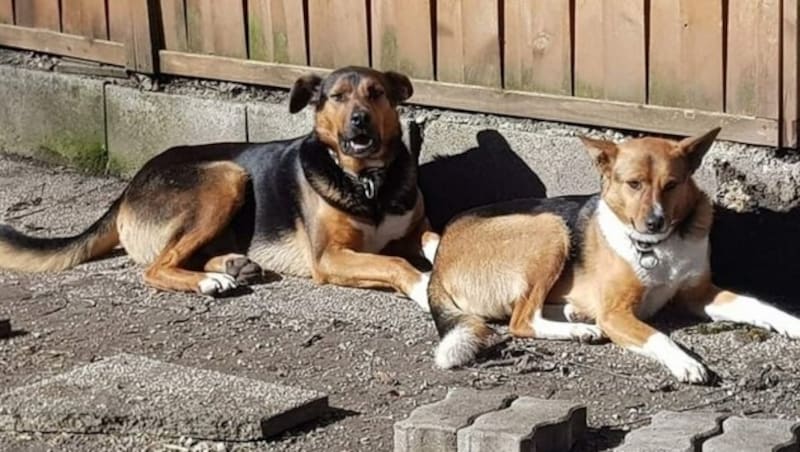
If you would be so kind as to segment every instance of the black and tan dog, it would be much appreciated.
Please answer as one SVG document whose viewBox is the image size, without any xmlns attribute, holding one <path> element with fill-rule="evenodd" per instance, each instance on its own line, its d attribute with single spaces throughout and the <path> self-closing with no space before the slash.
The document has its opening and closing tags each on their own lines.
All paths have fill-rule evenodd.
<svg viewBox="0 0 800 452">
<path fill-rule="evenodd" d="M 621 144 L 600 140 L 583 139 L 602 176 L 602 190 L 599 195 L 520 200 L 476 209 L 449 223 L 437 249 L 431 246 L 435 259 L 429 292 L 431 310 L 441 339 L 435 361 L 442 368 L 457 367 L 471 361 L 479 350 L 497 339 L 486 320 L 510 319 L 509 328 L 513 336 L 563 340 L 593 340 L 606 336 L 619 345 L 662 362 L 681 382 L 703 383 L 709 380 L 708 370 L 665 335 L 642 322 L 672 300 L 701 317 L 756 325 L 800 339 L 800 320 L 754 298 L 723 290 L 712 284 L 709 261 L 709 233 L 712 223 L 712 205 L 691 178 L 720 129 L 715 129 L 701 136 L 677 141 L 652 138 L 633 139 Z M 562 315 L 573 322 L 557 321 L 552 311 Z M 581 323 L 579 319 L 597 323 Z"/>
<path fill-rule="evenodd" d="M 290 112 L 296 113 L 311 103 L 315 108 L 314 131 L 297 139 L 260 144 L 224 143 L 173 148 L 153 158 L 137 173 L 118 200 L 96 223 L 77 236 L 65 238 L 37 238 L 24 235 L 7 226 L 0 227 L 0 268 L 25 271 L 61 270 L 103 255 L 120 244 L 134 260 L 147 266 L 143 279 L 157 289 L 215 294 L 229 290 L 265 269 L 281 273 L 313 277 L 316 282 L 358 287 L 383 287 L 397 289 L 427 309 L 426 288 L 428 278 L 401 256 L 420 256 L 420 237 L 427 228 L 422 197 L 417 185 L 417 160 L 401 141 L 401 127 L 396 106 L 413 94 L 409 78 L 394 72 L 380 72 L 364 68 L 349 67 L 335 71 L 324 79 L 311 75 L 298 79 L 290 93 Z"/>
</svg>

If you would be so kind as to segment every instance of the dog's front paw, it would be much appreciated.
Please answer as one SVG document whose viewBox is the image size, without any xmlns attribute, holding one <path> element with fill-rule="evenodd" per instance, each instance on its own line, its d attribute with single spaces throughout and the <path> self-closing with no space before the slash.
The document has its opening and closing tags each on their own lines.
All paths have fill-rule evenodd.
<svg viewBox="0 0 800 452">
<path fill-rule="evenodd" d="M 665 363 L 668 368 L 677 380 L 684 383 L 697 384 L 704 384 L 709 382 L 710 378 L 710 374 L 708 370 L 703 364 L 687 355 L 679 358 L 675 358 Z"/>
<path fill-rule="evenodd" d="M 207 276 L 198 283 L 198 291 L 203 294 L 212 296 L 224 293 L 237 287 L 237 283 L 233 276 L 222 273 L 209 272 L 205 274 Z"/>
<path fill-rule="evenodd" d="M 430 280 L 430 272 L 422 273 L 418 282 L 413 285 L 408 295 L 408 297 L 418 304 L 421 309 L 425 312 L 430 312 L 430 308 L 428 298 L 428 287 Z"/>
<path fill-rule="evenodd" d="M 603 339 L 604 335 L 601 329 L 596 325 L 578 323 L 576 324 L 572 324 L 572 335 L 577 341 L 585 343 L 593 343 L 598 342 Z"/>
</svg>

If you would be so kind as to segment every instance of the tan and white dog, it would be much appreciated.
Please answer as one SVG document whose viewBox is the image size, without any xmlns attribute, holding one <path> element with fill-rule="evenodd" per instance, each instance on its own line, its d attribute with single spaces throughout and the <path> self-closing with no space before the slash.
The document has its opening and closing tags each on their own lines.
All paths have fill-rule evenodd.
<svg viewBox="0 0 800 452">
<path fill-rule="evenodd" d="M 713 210 L 708 197 L 696 186 L 692 176 L 720 130 L 716 129 L 697 137 L 677 141 L 655 138 L 633 139 L 620 144 L 602 140 L 582 138 L 602 177 L 602 191 L 597 195 L 519 200 L 475 209 L 458 217 L 447 226 L 437 249 L 429 236 L 426 253 L 435 259 L 429 290 L 431 311 L 441 339 L 434 359 L 439 367 L 452 368 L 466 364 L 497 337 L 486 321 L 510 318 L 510 333 L 517 337 L 563 340 L 595 340 L 605 336 L 623 347 L 661 362 L 680 382 L 708 383 L 709 371 L 667 336 L 643 322 L 672 300 L 700 317 L 752 324 L 800 339 L 800 320 L 752 297 L 720 289 L 712 283 L 709 260 L 709 239 Z M 570 322 L 552 320 L 551 309 L 561 310 Z"/>
</svg>

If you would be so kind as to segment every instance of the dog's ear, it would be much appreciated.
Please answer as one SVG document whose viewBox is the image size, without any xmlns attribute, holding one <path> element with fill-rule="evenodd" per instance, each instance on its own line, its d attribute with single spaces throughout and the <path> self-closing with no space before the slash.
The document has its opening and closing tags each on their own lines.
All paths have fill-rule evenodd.
<svg viewBox="0 0 800 452">
<path fill-rule="evenodd" d="M 413 87 L 409 78 L 403 74 L 392 71 L 384 71 L 384 76 L 390 86 L 388 86 L 390 100 L 395 104 L 405 101 L 413 95 Z"/>
<path fill-rule="evenodd" d="M 291 89 L 290 94 L 289 111 L 293 114 L 299 112 L 310 103 L 314 103 L 319 97 L 319 91 L 322 80 L 318 75 L 310 74 L 298 78 Z"/>
<path fill-rule="evenodd" d="M 690 172 L 693 173 L 699 168 L 705 155 L 710 149 L 721 128 L 717 127 L 701 135 L 696 136 L 683 139 L 678 144 L 679 151 L 688 160 Z"/>
<path fill-rule="evenodd" d="M 609 173 L 618 153 L 617 145 L 613 142 L 607 140 L 590 138 L 582 135 L 580 138 L 596 166 L 603 175 L 605 175 Z"/>
</svg>

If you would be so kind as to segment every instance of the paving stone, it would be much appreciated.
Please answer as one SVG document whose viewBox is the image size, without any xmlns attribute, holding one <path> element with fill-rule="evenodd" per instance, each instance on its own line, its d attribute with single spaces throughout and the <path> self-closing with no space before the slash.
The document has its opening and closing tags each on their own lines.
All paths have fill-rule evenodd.
<svg viewBox="0 0 800 452">
<path fill-rule="evenodd" d="M 419 407 L 412 412 L 407 419 L 394 424 L 394 452 L 457 452 L 457 433 L 460 429 L 469 425 L 477 417 L 488 412 L 507 407 L 514 397 L 508 394 L 480 391 L 464 388 L 456 388 L 449 391 L 446 397 L 441 401 Z"/>
<path fill-rule="evenodd" d="M 736 451 L 759 452 L 795 452 L 800 451 L 797 434 L 800 427 L 800 422 L 787 420 L 773 419 L 749 419 L 738 417 L 732 417 L 725 420 L 722 425 L 723 433 L 704 442 L 702 448 L 702 452 L 727 452 Z"/>
<path fill-rule="evenodd" d="M 4 151 L 64 163 L 69 163 L 91 170 L 103 170 L 107 159 L 103 93 L 104 81 L 69 75 L 5 66 L 0 66 L 0 136 L 0 148 Z"/>
<path fill-rule="evenodd" d="M 485 414 L 477 418 L 472 425 L 458 431 L 458 452 L 559 452 L 568 451 L 586 435 L 586 408 L 573 402 L 522 397 L 514 401 L 508 408 Z"/>
<path fill-rule="evenodd" d="M 11 324 L 9 319 L 0 319 L 0 338 L 4 338 L 10 336 L 12 331 Z"/>
<path fill-rule="evenodd" d="M 271 436 L 317 417 L 328 409 L 327 397 L 317 392 L 222 374 L 217 372 L 174 365 L 126 354 L 121 354 L 68 372 L 35 384 L 14 389 L 0 396 L 0 431 L 135 434 L 142 433 L 177 437 L 188 436 L 193 438 L 226 441 L 253 440 Z"/>
<path fill-rule="evenodd" d="M 633 431 L 626 436 L 623 445 L 615 450 L 623 452 L 692 452 L 699 449 L 700 444 L 708 438 L 722 433 L 722 422 L 725 418 L 726 414 L 707 412 L 683 412 L 661 411 L 652 417 L 650 425 Z"/>
<path fill-rule="evenodd" d="M 121 86 L 109 85 L 106 89 L 107 130 L 109 154 L 109 170 L 116 174 L 131 175 L 153 156 L 173 146 L 221 142 L 243 142 L 247 141 L 246 108 L 244 103 L 224 100 L 154 92 L 147 92 Z"/>
</svg>

